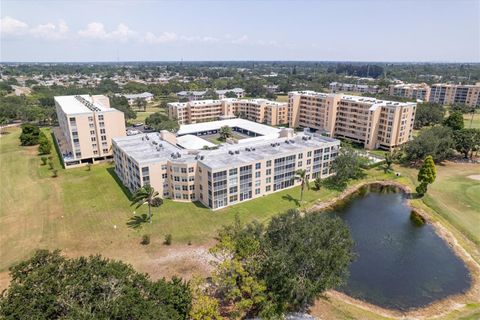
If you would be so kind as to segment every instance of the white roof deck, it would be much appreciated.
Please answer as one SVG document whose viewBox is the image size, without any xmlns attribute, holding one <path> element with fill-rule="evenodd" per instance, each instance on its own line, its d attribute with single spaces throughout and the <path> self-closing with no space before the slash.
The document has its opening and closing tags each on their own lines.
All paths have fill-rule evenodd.
<svg viewBox="0 0 480 320">
<path fill-rule="evenodd" d="M 53 99 L 58 103 L 65 114 L 72 114 L 91 113 L 95 111 L 106 111 L 115 110 L 117 109 L 109 108 L 104 106 L 98 102 L 93 102 L 92 96 L 86 95 L 72 95 L 68 96 L 57 96 Z M 86 103 L 82 102 L 82 97 Z"/>
<path fill-rule="evenodd" d="M 179 137 L 177 137 L 177 144 L 185 149 L 194 150 L 198 150 L 204 148 L 205 146 L 209 147 L 213 147 L 217 146 L 215 144 L 208 141 L 197 136 L 187 134 Z"/>
<path fill-rule="evenodd" d="M 177 135 L 195 134 L 195 133 L 208 131 L 213 130 L 217 130 L 224 126 L 235 127 L 241 128 L 264 136 L 271 135 L 278 135 L 281 129 L 276 128 L 254 122 L 238 118 L 234 118 L 236 119 L 231 119 L 216 121 L 193 124 L 181 125 Z"/>
</svg>

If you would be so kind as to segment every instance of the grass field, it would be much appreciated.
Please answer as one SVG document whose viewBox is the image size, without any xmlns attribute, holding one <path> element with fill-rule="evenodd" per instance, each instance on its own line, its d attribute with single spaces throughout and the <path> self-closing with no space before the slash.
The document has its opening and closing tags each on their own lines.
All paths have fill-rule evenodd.
<svg viewBox="0 0 480 320">
<path fill-rule="evenodd" d="M 464 122 L 465 128 L 480 128 L 480 111 L 477 111 L 473 116 L 473 120 L 472 118 L 472 114 L 464 114 Z"/>
<path fill-rule="evenodd" d="M 213 243 L 216 232 L 222 225 L 232 223 L 237 213 L 243 222 L 255 220 L 263 222 L 286 209 L 297 207 L 301 191 L 296 187 L 214 212 L 196 203 L 178 203 L 167 199 L 162 207 L 154 210 L 153 224 L 137 225 L 139 214 L 146 212 L 146 208 L 139 208 L 134 216 L 126 191 L 116 181 L 110 164 L 95 165 L 90 172 L 85 168 L 59 170 L 58 178 L 52 178 L 48 166 L 41 166 L 35 147 L 20 147 L 18 141 L 20 129 L 9 129 L 11 133 L 0 138 L 0 172 L 2 180 L 0 187 L 0 291 L 8 282 L 5 271 L 13 264 L 28 257 L 38 248 L 60 249 L 68 255 L 73 256 L 101 253 L 102 255 L 131 263 L 137 270 L 148 273 L 155 278 L 177 274 L 184 276 L 198 271 L 199 267 L 195 262 L 180 262 L 176 260 L 160 260 L 168 252 L 173 253 L 188 250 L 188 241 L 194 246 L 208 247 Z M 466 178 L 471 174 L 480 172 L 480 165 L 473 166 L 448 164 L 444 167 L 437 166 L 438 173 L 437 180 L 429 189 L 428 195 L 422 200 L 415 200 L 415 204 L 423 206 L 435 214 L 425 203 L 432 207 L 443 217 L 464 233 L 464 229 L 478 237 L 479 231 L 478 217 L 480 210 L 480 182 Z M 312 313 L 325 319 L 385 319 L 380 316 L 335 299 L 320 300 L 313 309 Z M 378 169 L 369 170 L 367 180 L 379 180 L 394 179 L 413 186 L 417 172 L 412 169 L 396 167 L 404 176 L 397 178 Z M 305 191 L 303 207 L 311 206 L 315 202 L 327 200 L 338 195 L 338 191 L 324 189 L 320 191 L 310 190 Z M 474 319 L 478 314 L 479 304 L 471 304 L 440 319 Z M 167 249 L 162 243 L 164 236 L 169 233 L 173 235 L 173 245 Z M 152 241 L 147 247 L 139 244 L 142 234 L 150 234 Z M 60 168 L 59 160 L 54 158 L 56 168 Z"/>
<path fill-rule="evenodd" d="M 158 103 L 149 103 L 147 106 L 146 111 L 138 111 L 135 109 L 133 110 L 136 110 L 137 117 L 134 119 L 130 119 L 128 122 L 129 125 L 132 125 L 136 123 L 144 123 L 146 118 L 150 115 L 156 112 L 165 112 L 165 109 L 160 107 Z"/>
<path fill-rule="evenodd" d="M 428 192 L 423 199 L 423 202 L 447 220 L 458 229 L 462 231 L 467 237 L 480 247 L 480 181 L 469 178 L 470 175 L 480 175 L 480 164 L 462 164 L 448 163 L 445 165 L 437 165 L 437 180 L 428 188 Z M 403 174 L 409 177 L 412 181 L 416 181 L 418 172 L 417 170 L 408 168 L 398 168 Z"/>
</svg>

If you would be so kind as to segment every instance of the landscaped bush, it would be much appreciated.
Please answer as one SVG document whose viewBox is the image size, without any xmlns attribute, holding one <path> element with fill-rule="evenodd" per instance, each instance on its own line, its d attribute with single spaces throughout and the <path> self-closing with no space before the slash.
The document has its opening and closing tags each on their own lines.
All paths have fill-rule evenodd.
<svg viewBox="0 0 480 320">
<path fill-rule="evenodd" d="M 154 198 L 151 203 L 151 206 L 154 207 L 159 207 L 163 204 L 163 200 L 160 198 Z"/>
<path fill-rule="evenodd" d="M 22 125 L 22 132 L 19 138 L 22 146 L 31 146 L 36 145 L 40 142 L 39 141 L 40 130 L 38 126 L 29 124 L 26 124 Z"/>
<path fill-rule="evenodd" d="M 142 236 L 141 244 L 143 245 L 147 245 L 150 244 L 150 235 L 145 234 L 145 235 Z"/>
<path fill-rule="evenodd" d="M 52 177 L 54 178 L 58 177 L 58 170 L 57 169 L 53 169 L 52 172 Z"/>
<path fill-rule="evenodd" d="M 165 237 L 164 244 L 167 245 L 171 245 L 172 241 L 172 236 L 171 234 L 167 234 Z"/>
<path fill-rule="evenodd" d="M 45 156 L 43 156 L 41 157 L 42 165 L 46 165 L 48 160 L 49 159 Z"/>
</svg>

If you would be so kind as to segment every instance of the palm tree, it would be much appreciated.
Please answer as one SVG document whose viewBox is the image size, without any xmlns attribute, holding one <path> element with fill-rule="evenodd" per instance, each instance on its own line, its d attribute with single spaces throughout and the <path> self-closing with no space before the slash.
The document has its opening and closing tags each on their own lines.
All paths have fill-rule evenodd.
<svg viewBox="0 0 480 320">
<path fill-rule="evenodd" d="M 231 137 L 233 135 L 232 130 L 232 128 L 228 126 L 224 126 L 219 129 L 219 134 L 221 138 L 221 139 L 225 141 L 226 139 Z"/>
<path fill-rule="evenodd" d="M 303 196 L 305 187 L 307 187 L 307 189 L 310 189 L 310 186 L 306 177 L 306 170 L 302 169 L 298 169 L 295 173 L 294 180 L 302 182 L 301 183 L 301 197 L 300 202 L 304 201 L 303 200 Z"/>
<path fill-rule="evenodd" d="M 157 201 L 161 200 L 159 196 L 159 194 L 154 188 L 149 185 L 146 185 L 141 188 L 137 190 L 133 196 L 132 203 L 132 205 L 136 205 L 136 208 L 138 208 L 144 204 L 148 205 L 149 214 L 148 215 L 150 224 L 151 222 L 152 224 L 152 217 L 151 208 L 154 202 Z M 160 200 L 155 200 L 155 199 L 159 199 Z"/>
</svg>

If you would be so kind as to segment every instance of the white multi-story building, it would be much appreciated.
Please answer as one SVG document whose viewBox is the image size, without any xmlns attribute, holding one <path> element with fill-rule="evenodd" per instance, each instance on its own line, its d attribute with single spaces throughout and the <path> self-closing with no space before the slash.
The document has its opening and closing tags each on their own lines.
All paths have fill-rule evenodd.
<svg viewBox="0 0 480 320">
<path fill-rule="evenodd" d="M 58 120 L 59 127 L 54 128 L 54 133 L 62 158 L 65 168 L 69 168 L 89 163 L 93 163 L 112 158 L 111 141 L 113 137 L 122 137 L 126 135 L 124 113 L 110 107 L 109 98 L 102 95 L 73 95 L 71 96 L 58 96 L 54 98 Z"/>
<path fill-rule="evenodd" d="M 181 126 L 177 135 L 166 131 L 112 139 L 116 173 L 125 186 L 132 192 L 145 185 L 150 185 L 165 198 L 170 198 L 176 201 L 199 201 L 213 210 L 273 193 L 299 184 L 294 178 L 297 169 L 306 169 L 306 179 L 311 180 L 317 177 L 325 178 L 332 174 L 331 165 L 338 153 L 340 141 L 311 133 L 296 133 L 290 128 L 279 129 L 241 119 L 219 121 Z M 221 127 L 228 125 L 237 134 L 245 138 L 228 142 L 216 147 L 202 137 L 217 134 Z"/>
</svg>

